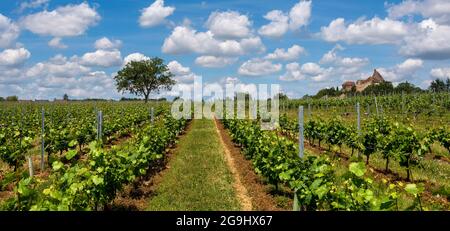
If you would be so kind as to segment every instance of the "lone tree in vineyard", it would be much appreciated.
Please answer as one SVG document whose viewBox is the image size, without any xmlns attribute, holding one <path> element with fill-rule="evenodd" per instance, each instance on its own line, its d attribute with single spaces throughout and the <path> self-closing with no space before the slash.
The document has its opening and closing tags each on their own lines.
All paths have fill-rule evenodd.
<svg viewBox="0 0 450 231">
<path fill-rule="evenodd" d="M 114 77 L 118 91 L 123 93 L 127 91 L 132 94 L 139 96 L 144 96 L 145 100 L 147 104 L 150 93 L 155 92 L 159 93 L 160 89 L 170 90 L 175 83 L 176 82 L 172 79 L 173 75 L 169 70 L 167 66 L 161 58 L 156 57 L 149 60 L 137 61 L 131 61 Z"/>
</svg>

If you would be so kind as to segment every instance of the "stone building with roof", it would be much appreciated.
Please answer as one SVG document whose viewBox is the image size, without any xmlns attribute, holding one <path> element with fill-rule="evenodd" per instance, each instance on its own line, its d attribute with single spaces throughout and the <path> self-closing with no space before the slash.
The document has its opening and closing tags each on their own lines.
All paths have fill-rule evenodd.
<svg viewBox="0 0 450 231">
<path fill-rule="evenodd" d="M 353 87 L 355 87 L 357 92 L 361 92 L 369 86 L 379 84 L 385 82 L 385 81 L 381 74 L 375 69 L 372 75 L 366 79 L 361 80 L 357 80 L 356 83 L 352 81 L 347 81 L 343 83 L 342 88 L 345 91 L 351 91 Z"/>
</svg>

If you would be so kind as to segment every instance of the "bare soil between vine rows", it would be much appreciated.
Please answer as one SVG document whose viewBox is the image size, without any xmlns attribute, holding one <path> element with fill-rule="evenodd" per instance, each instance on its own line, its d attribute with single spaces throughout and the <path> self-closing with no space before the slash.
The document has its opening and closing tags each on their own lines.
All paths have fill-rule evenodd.
<svg viewBox="0 0 450 231">
<path fill-rule="evenodd" d="M 273 190 L 268 185 L 264 183 L 262 178 L 256 174 L 253 168 L 252 162 L 246 159 L 244 155 L 241 153 L 241 149 L 234 143 L 228 133 L 228 132 L 220 121 L 216 120 L 216 124 L 219 130 L 221 138 L 228 149 L 233 160 L 236 169 L 241 179 L 241 182 L 247 190 L 254 210 L 261 211 L 282 211 L 287 209 L 279 207 L 276 202 L 272 194 Z"/>
</svg>

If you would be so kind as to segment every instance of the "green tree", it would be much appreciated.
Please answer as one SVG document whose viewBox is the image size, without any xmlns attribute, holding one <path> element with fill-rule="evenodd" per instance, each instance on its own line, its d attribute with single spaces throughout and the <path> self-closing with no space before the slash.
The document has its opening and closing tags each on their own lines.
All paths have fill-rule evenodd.
<svg viewBox="0 0 450 231">
<path fill-rule="evenodd" d="M 447 88 L 447 87 L 446 83 L 442 80 L 441 79 L 437 79 L 433 81 L 432 81 L 430 86 L 429 89 L 430 91 L 435 92 L 441 92 L 449 90 Z"/>
<path fill-rule="evenodd" d="M 68 101 L 69 100 L 69 96 L 66 94 L 64 94 L 63 99 L 64 101 Z"/>
<path fill-rule="evenodd" d="M 289 99 L 287 95 L 282 93 L 278 93 L 277 95 L 278 95 L 279 100 L 288 100 Z"/>
<path fill-rule="evenodd" d="M 2 97 L 0 97 L 0 101 L 4 101 L 5 99 Z"/>
<path fill-rule="evenodd" d="M 333 87 L 329 88 L 322 89 L 313 97 L 316 98 L 321 98 L 325 96 L 331 97 L 338 96 L 342 93 L 341 92 L 338 88 L 339 87 L 333 88 L 335 87 Z"/>
<path fill-rule="evenodd" d="M 391 93 L 394 91 L 394 88 L 391 82 L 385 82 L 381 83 L 368 86 L 363 92 L 364 94 L 369 95 L 373 94 L 380 95 Z"/>
<path fill-rule="evenodd" d="M 308 94 L 305 94 L 304 97 L 303 95 L 301 99 L 309 99 L 313 97 Z"/>
<path fill-rule="evenodd" d="M 149 60 L 145 60 L 137 62 L 135 61 L 130 62 L 114 77 L 118 91 L 123 93 L 126 92 L 139 96 L 144 96 L 145 101 L 147 104 L 150 93 L 155 92 L 159 93 L 160 89 L 170 90 L 175 83 L 175 80 L 172 79 L 174 75 L 170 72 L 167 66 L 161 58 L 156 57 Z"/>
<path fill-rule="evenodd" d="M 18 97 L 16 96 L 9 96 L 5 99 L 8 101 L 18 101 Z"/>
<path fill-rule="evenodd" d="M 399 83 L 394 89 L 394 91 L 398 93 L 403 93 L 401 92 L 408 94 L 412 93 L 421 92 L 422 90 L 418 87 L 417 87 L 413 84 L 412 84 L 407 81 L 405 82 Z"/>
</svg>

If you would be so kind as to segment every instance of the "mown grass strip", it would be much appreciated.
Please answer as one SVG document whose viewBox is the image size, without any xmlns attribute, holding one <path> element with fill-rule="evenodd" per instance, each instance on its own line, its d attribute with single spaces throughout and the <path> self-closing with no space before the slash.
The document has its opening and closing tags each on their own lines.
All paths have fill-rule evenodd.
<svg viewBox="0 0 450 231">
<path fill-rule="evenodd" d="M 231 173 L 224 158 L 224 151 L 215 128 L 214 121 L 210 120 L 193 120 L 191 129 L 185 136 L 181 138 L 173 158 L 169 163 L 169 169 L 165 173 L 153 197 L 149 200 L 148 210 L 165 211 L 195 211 L 230 210 L 240 210 L 240 206 L 233 188 L 233 178 Z"/>
</svg>

